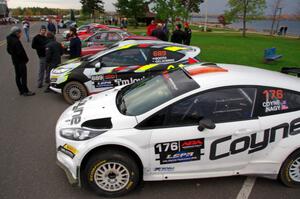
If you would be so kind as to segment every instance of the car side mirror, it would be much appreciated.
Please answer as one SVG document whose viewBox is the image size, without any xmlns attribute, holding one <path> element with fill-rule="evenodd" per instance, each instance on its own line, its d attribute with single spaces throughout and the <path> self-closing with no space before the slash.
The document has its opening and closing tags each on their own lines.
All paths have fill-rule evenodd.
<svg viewBox="0 0 300 199">
<path fill-rule="evenodd" d="M 216 125 L 215 124 L 211 119 L 205 118 L 203 120 L 202 118 L 199 122 L 198 130 L 201 131 L 203 131 L 205 129 L 215 129 Z"/>
<path fill-rule="evenodd" d="M 101 68 L 101 62 L 99 62 L 95 64 L 95 71 L 98 72 L 99 72 L 99 71 Z"/>
</svg>

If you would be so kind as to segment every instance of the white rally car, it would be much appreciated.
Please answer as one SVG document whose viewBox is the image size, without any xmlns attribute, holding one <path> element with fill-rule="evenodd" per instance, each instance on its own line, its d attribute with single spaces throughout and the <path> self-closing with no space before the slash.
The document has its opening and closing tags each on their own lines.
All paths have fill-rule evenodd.
<svg viewBox="0 0 300 199">
<path fill-rule="evenodd" d="M 65 169 L 70 182 L 89 187 L 100 195 L 109 196 L 120 196 L 134 189 L 140 180 L 150 181 L 201 178 L 238 175 L 255 175 L 274 179 L 278 178 L 286 185 L 292 187 L 300 187 L 300 83 L 299 78 L 280 73 L 243 66 L 220 64 L 216 65 L 201 63 L 187 66 L 152 77 L 130 85 L 117 87 L 99 94 L 90 96 L 76 103 L 65 111 L 58 121 L 56 128 L 56 143 L 58 164 Z"/>
</svg>

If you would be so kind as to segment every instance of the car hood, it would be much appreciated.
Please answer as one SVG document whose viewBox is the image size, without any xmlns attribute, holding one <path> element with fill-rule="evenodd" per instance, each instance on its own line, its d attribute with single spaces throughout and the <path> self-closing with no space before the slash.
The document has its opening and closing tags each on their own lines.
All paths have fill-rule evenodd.
<svg viewBox="0 0 300 199">
<path fill-rule="evenodd" d="M 82 64 L 84 62 L 79 58 L 75 58 L 77 59 L 73 59 L 63 63 L 64 64 L 58 65 L 60 66 L 55 69 L 62 69 L 60 68 L 68 69 L 72 69 L 72 70 L 76 68 Z"/>
<path fill-rule="evenodd" d="M 94 95 L 92 95 L 78 102 L 66 109 L 59 119 L 58 124 L 61 128 L 79 128 L 84 127 L 98 129 L 123 129 L 132 128 L 137 125 L 136 117 L 132 116 L 126 116 L 121 114 L 116 106 L 115 99 L 118 92 L 120 88 L 114 88 L 101 93 Z M 95 128 L 95 123 L 97 124 Z"/>
</svg>

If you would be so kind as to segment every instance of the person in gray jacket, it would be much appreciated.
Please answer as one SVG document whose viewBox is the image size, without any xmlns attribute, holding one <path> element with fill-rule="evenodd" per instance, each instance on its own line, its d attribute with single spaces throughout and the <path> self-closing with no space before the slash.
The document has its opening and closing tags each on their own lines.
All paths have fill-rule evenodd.
<svg viewBox="0 0 300 199">
<path fill-rule="evenodd" d="M 49 40 L 46 46 L 46 60 L 47 66 L 46 81 L 49 82 L 50 82 L 50 73 L 52 69 L 58 66 L 61 62 L 61 57 L 63 53 L 63 49 L 60 43 L 56 41 L 55 36 L 50 32 L 48 32 L 47 35 L 48 40 Z M 45 91 L 46 92 L 50 92 L 49 84 L 47 88 Z"/>
</svg>

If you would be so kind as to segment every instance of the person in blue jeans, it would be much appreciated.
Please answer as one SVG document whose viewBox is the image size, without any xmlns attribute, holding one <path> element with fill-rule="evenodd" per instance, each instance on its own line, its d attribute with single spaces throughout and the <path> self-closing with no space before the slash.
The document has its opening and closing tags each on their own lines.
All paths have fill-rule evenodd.
<svg viewBox="0 0 300 199">
<path fill-rule="evenodd" d="M 23 21 L 23 27 L 25 38 L 27 42 L 30 42 L 30 35 L 29 31 L 30 27 L 30 24 L 28 20 L 24 20 L 26 21 Z"/>
</svg>

